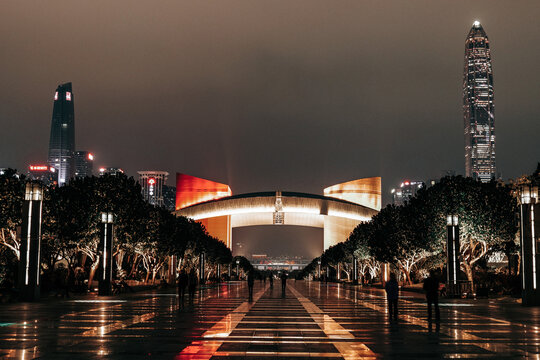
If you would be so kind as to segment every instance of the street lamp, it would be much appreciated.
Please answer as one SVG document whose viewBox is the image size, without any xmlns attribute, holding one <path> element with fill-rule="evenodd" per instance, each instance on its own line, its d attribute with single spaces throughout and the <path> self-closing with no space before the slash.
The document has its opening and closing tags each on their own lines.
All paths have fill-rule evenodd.
<svg viewBox="0 0 540 360">
<path fill-rule="evenodd" d="M 21 227 L 20 259 L 19 266 L 19 287 L 21 299 L 30 301 L 39 299 L 40 295 L 40 258 L 41 236 L 42 212 L 43 188 L 41 184 L 31 182 L 26 184 L 24 201 L 23 206 L 23 215 Z"/>
<path fill-rule="evenodd" d="M 239 264 L 240 262 L 238 258 L 236 261 L 236 272 L 238 280 L 240 279 L 239 272 Z"/>
<path fill-rule="evenodd" d="M 447 282 L 451 293 L 455 295 L 460 291 L 457 288 L 458 284 L 460 267 L 459 258 L 460 251 L 459 236 L 459 220 L 458 215 L 451 214 L 447 216 Z"/>
<path fill-rule="evenodd" d="M 321 280 L 321 261 L 319 258 L 318 263 L 318 276 L 320 282 Z"/>
<path fill-rule="evenodd" d="M 102 295 L 106 296 L 111 294 L 113 260 L 112 253 L 113 253 L 114 223 L 114 214 L 111 212 L 103 212 L 101 215 L 101 239 L 99 248 L 102 261 L 100 263 L 101 277 L 99 278 L 98 295 Z"/>
<path fill-rule="evenodd" d="M 540 305 L 540 292 L 537 288 L 537 285 L 540 280 L 538 276 L 537 267 L 540 262 L 538 251 L 538 243 L 540 230 L 539 221 L 535 221 L 535 217 L 537 217 L 539 212 L 539 190 L 537 185 L 531 184 L 524 184 L 519 187 L 520 221 L 520 242 L 522 254 L 522 258 L 521 262 L 522 266 L 522 305 Z"/>
</svg>

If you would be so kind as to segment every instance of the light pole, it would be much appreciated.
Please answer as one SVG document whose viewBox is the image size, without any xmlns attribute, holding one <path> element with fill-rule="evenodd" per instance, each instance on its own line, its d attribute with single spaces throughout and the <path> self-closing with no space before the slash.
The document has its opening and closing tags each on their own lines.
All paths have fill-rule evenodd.
<svg viewBox="0 0 540 360">
<path fill-rule="evenodd" d="M 101 261 L 100 264 L 101 275 L 99 279 L 98 291 L 98 295 L 103 296 L 111 295 L 112 276 L 113 272 L 112 270 L 113 264 L 113 256 L 114 223 L 114 214 L 111 212 L 103 212 L 101 215 L 101 237 L 99 249 Z"/>
<path fill-rule="evenodd" d="M 457 215 L 447 215 L 447 281 L 449 288 L 449 293 L 455 295 L 459 295 L 460 291 L 458 283 L 460 267 L 459 256 L 460 252 L 459 233 L 459 220 Z"/>
<path fill-rule="evenodd" d="M 531 184 L 525 184 L 520 186 L 519 190 L 520 216 L 520 229 L 521 261 L 522 267 L 521 271 L 522 277 L 522 304 L 527 306 L 540 305 L 540 292 L 538 288 L 538 284 L 540 280 L 537 268 L 540 263 L 540 258 L 538 244 L 540 229 L 538 218 L 540 208 L 539 205 L 539 193 L 538 186 Z"/>
<path fill-rule="evenodd" d="M 42 211 L 43 189 L 41 183 L 26 183 L 25 198 L 23 205 L 23 214 L 21 230 L 20 258 L 19 267 L 19 288 L 22 299 L 27 301 L 38 300 L 40 296 L 40 258 L 41 236 Z"/>
<path fill-rule="evenodd" d="M 201 252 L 199 260 L 199 267 L 200 265 L 199 274 L 199 282 L 200 284 L 204 284 L 205 280 L 205 256 L 203 252 Z"/>
<path fill-rule="evenodd" d="M 358 271 L 357 266 L 358 268 L 358 264 L 356 256 L 353 256 L 353 283 L 356 284 L 358 283 L 358 275 L 357 273 Z"/>
<path fill-rule="evenodd" d="M 236 263 L 236 272 L 238 280 L 240 280 L 239 271 L 239 264 L 240 262 L 237 258 Z"/>
<path fill-rule="evenodd" d="M 320 282 L 321 280 L 321 261 L 319 258 L 318 263 L 318 278 Z"/>
</svg>

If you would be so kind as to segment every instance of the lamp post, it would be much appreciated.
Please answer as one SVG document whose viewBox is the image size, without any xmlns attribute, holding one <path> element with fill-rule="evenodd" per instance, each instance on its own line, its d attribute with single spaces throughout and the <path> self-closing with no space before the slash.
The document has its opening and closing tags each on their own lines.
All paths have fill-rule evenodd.
<svg viewBox="0 0 540 360">
<path fill-rule="evenodd" d="M 19 265 L 19 288 L 22 299 L 28 301 L 39 299 L 40 295 L 40 258 L 41 236 L 42 211 L 43 189 L 41 183 L 26 183 L 25 198 L 23 205 L 23 214 L 21 230 L 20 258 Z"/>
<path fill-rule="evenodd" d="M 217 279 L 218 283 L 221 282 L 221 267 L 219 262 L 217 265 Z"/>
<path fill-rule="evenodd" d="M 240 262 L 237 258 L 236 263 L 236 272 L 238 280 L 240 280 L 239 271 L 239 264 Z"/>
<path fill-rule="evenodd" d="M 458 284 L 460 267 L 459 256 L 460 252 L 459 233 L 459 220 L 457 215 L 447 215 L 447 282 L 449 286 L 450 293 L 457 296 L 459 293 Z"/>
<path fill-rule="evenodd" d="M 98 295 L 103 296 L 111 295 L 112 273 L 113 261 L 112 252 L 113 254 L 114 222 L 114 214 L 111 212 L 103 212 L 101 215 L 101 236 L 99 250 L 101 260 L 100 265 L 100 273 L 98 289 Z"/>
<path fill-rule="evenodd" d="M 537 220 L 539 213 L 539 193 L 538 186 L 530 184 L 525 184 L 520 186 L 519 190 L 520 216 L 520 229 L 521 261 L 522 267 L 521 271 L 522 277 L 522 304 L 527 306 L 536 305 L 540 305 L 540 292 L 538 288 L 540 280 L 537 269 L 540 262 L 538 243 L 540 231 L 539 221 Z"/>
<path fill-rule="evenodd" d="M 357 284 L 358 282 L 358 268 L 357 270 L 358 265 L 358 261 L 356 257 L 357 256 L 353 256 L 353 279 L 352 279 L 354 284 Z"/>
<path fill-rule="evenodd" d="M 200 284 L 204 284 L 205 280 L 205 256 L 203 252 L 201 252 L 199 259 L 199 282 Z"/>
<path fill-rule="evenodd" d="M 321 280 L 321 261 L 319 258 L 318 263 L 318 276 L 320 282 Z"/>
</svg>

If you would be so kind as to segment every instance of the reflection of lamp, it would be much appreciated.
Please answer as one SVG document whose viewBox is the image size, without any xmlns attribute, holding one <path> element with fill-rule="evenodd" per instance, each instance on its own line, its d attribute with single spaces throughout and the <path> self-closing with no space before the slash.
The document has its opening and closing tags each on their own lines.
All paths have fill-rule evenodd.
<svg viewBox="0 0 540 360">
<path fill-rule="evenodd" d="M 538 215 L 539 197 L 539 190 L 537 185 L 529 184 L 524 184 L 519 187 L 520 219 L 520 242 L 522 254 L 521 258 L 522 270 L 522 301 L 523 305 L 540 305 L 540 293 L 537 288 L 538 279 L 537 266 L 539 263 L 538 246 L 537 242 L 540 231 L 540 227 L 535 219 Z"/>
<path fill-rule="evenodd" d="M 458 282 L 460 268 L 459 257 L 460 252 L 459 235 L 459 222 L 458 215 L 455 215 L 447 215 L 447 281 L 449 285 L 456 285 Z"/>
<path fill-rule="evenodd" d="M 102 259 L 100 263 L 101 273 L 98 289 L 98 295 L 104 295 L 106 296 L 111 294 L 112 272 L 112 262 L 113 240 L 113 232 L 114 214 L 111 212 L 103 212 L 101 215 L 101 236 L 100 249 Z"/>
</svg>

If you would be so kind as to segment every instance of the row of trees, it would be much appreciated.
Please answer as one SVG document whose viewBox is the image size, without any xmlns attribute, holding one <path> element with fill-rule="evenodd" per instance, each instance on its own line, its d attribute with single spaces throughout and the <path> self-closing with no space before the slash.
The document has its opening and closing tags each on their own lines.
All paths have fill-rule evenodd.
<svg viewBox="0 0 540 360">
<path fill-rule="evenodd" d="M 460 230 L 461 269 L 466 275 L 468 281 L 473 282 L 475 269 L 479 262 L 485 261 L 487 255 L 494 252 L 504 252 L 509 257 L 517 252 L 516 232 L 518 228 L 517 214 L 517 201 L 513 193 L 513 187 L 496 182 L 484 183 L 459 176 L 442 178 L 438 183 L 431 187 L 422 189 L 403 206 L 387 205 L 371 221 L 358 225 L 345 242 L 336 245 L 328 249 L 304 269 L 304 275 L 317 273 L 319 264 L 344 273 L 349 277 L 352 269 L 353 257 L 357 258 L 359 275 L 362 279 L 376 277 L 380 272 L 382 264 L 390 263 L 399 269 L 408 283 L 412 282 L 411 273 L 415 273 L 421 277 L 431 268 L 444 268 L 446 255 L 446 224 L 448 215 L 458 215 Z"/>
<path fill-rule="evenodd" d="M 68 185 L 61 187 L 50 187 L 45 190 L 43 205 L 42 248 L 42 267 L 45 278 L 53 271 L 55 264 L 61 261 L 66 263 L 71 271 L 82 268 L 90 285 L 100 262 L 98 254 L 100 212 L 108 211 L 115 214 L 114 255 L 117 277 L 123 279 L 133 279 L 137 278 L 146 282 L 153 282 L 158 274 L 170 265 L 168 259 L 172 254 L 178 258 L 178 266 L 197 266 L 201 252 L 205 254 L 206 266 L 205 273 L 207 277 L 216 277 L 217 264 L 229 264 L 233 259 L 230 251 L 223 242 L 210 236 L 201 224 L 184 217 L 176 217 L 165 209 L 148 204 L 142 197 L 140 185 L 132 178 L 122 174 L 74 179 Z M 13 280 L 17 262 L 19 256 L 20 241 L 17 235 L 17 228 L 21 223 L 22 207 L 26 180 L 16 175 L 15 171 L 9 170 L 0 176 L 0 261 L 12 270 L 5 270 L 1 277 Z"/>
</svg>

